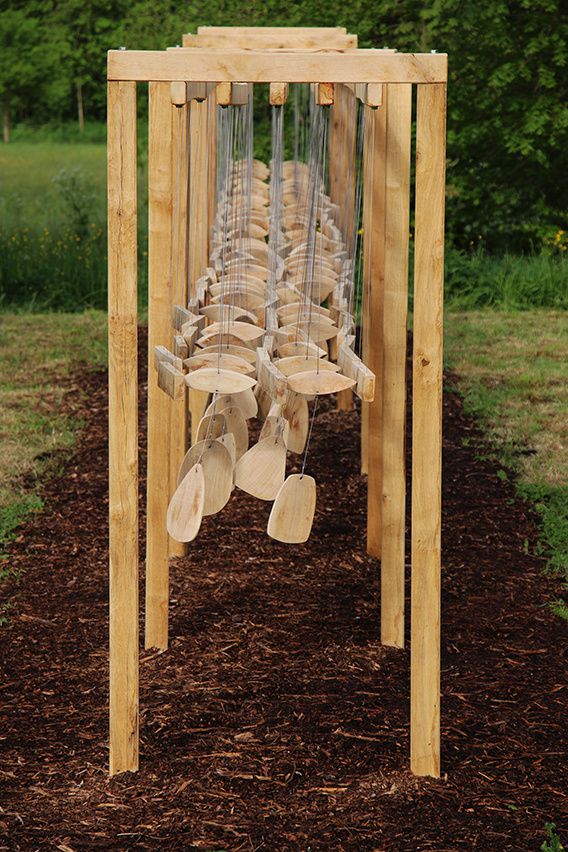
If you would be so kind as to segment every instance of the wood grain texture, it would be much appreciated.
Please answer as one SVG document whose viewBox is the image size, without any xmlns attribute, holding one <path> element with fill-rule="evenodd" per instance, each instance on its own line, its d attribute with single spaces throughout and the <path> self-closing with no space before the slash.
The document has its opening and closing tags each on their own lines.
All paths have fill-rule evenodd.
<svg viewBox="0 0 568 852">
<path fill-rule="evenodd" d="M 388 96 L 387 92 L 382 106 L 376 110 L 366 107 L 368 119 L 372 128 L 370 143 L 371 149 L 370 186 L 365 176 L 364 192 L 371 192 L 371 207 L 370 222 L 364 235 L 364 252 L 368 254 L 370 282 L 366 340 L 368 349 L 366 363 L 376 377 L 374 399 L 368 405 L 368 434 L 367 438 L 368 474 L 367 552 L 377 558 L 381 558 L 382 516 L 382 434 L 383 382 L 383 325 L 385 229 L 386 163 L 386 143 Z"/>
<path fill-rule="evenodd" d="M 110 83 L 108 88 L 108 272 L 109 372 L 109 445 L 110 651 L 110 774 L 137 770 L 138 766 L 138 444 L 137 337 L 137 155 L 136 132 L 136 87 L 134 83 Z"/>
<path fill-rule="evenodd" d="M 195 80 L 203 82 L 242 81 L 254 82 L 312 82 L 335 83 L 339 82 L 384 83 L 392 82 L 421 83 L 445 82 L 447 78 L 447 56 L 443 54 L 391 54 L 369 49 L 315 54 L 301 50 L 243 50 L 227 48 L 180 48 L 164 51 L 108 51 L 108 80 L 150 81 Z"/>
<path fill-rule="evenodd" d="M 416 185 L 413 342 L 412 527 L 411 660 L 411 770 L 418 775 L 440 776 L 440 665 L 441 479 L 443 273 L 444 237 L 446 85 L 419 86 L 417 102 Z"/>
<path fill-rule="evenodd" d="M 381 576 L 381 640 L 383 644 L 399 647 L 404 646 L 405 509 L 406 342 L 407 338 L 408 274 L 409 229 L 412 86 L 405 84 L 388 84 L 387 89 L 388 106 L 386 167 L 385 276 L 383 314 L 383 409 L 382 424 L 383 448 Z"/>
<path fill-rule="evenodd" d="M 172 164 L 171 168 L 172 182 L 172 248 L 173 254 L 170 262 L 171 278 L 170 302 L 172 307 L 177 304 L 186 305 L 188 301 L 188 200 L 189 164 L 187 155 L 189 107 L 185 105 L 171 110 L 172 134 Z M 183 404 L 171 406 L 170 413 L 170 462 L 169 466 L 170 488 L 169 492 L 171 497 L 177 486 L 177 471 L 188 447 L 188 391 L 184 384 Z M 184 556 L 187 552 L 187 546 L 183 543 L 170 539 L 169 552 L 171 556 Z"/>
<path fill-rule="evenodd" d="M 172 334 L 172 302 L 170 292 L 170 281 L 172 194 L 172 109 L 169 86 L 164 83 L 149 83 L 149 147 L 148 152 L 149 204 L 148 332 L 149 353 L 153 353 L 155 345 L 169 345 Z M 157 373 L 150 367 L 148 374 L 148 452 L 145 646 L 163 649 L 168 647 L 169 543 L 166 525 L 166 515 L 171 492 L 169 467 L 171 439 L 172 403 L 157 386 Z"/>
<path fill-rule="evenodd" d="M 316 483 L 313 477 L 303 474 L 291 474 L 284 482 L 277 495 L 269 517 L 267 531 L 269 536 L 284 543 L 304 543 L 309 537 L 314 517 L 316 502 Z"/>
</svg>

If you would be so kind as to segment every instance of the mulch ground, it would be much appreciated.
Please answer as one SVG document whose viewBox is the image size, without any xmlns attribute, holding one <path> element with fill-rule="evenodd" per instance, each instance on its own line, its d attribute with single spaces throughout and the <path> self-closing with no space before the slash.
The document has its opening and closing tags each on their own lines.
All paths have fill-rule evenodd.
<svg viewBox="0 0 568 852">
<path fill-rule="evenodd" d="M 365 554 L 365 484 L 358 474 L 359 414 L 320 409 L 308 469 L 318 480 L 318 507 L 311 539 L 305 546 L 287 547 L 268 539 L 265 530 L 270 506 L 237 491 L 222 514 L 206 519 L 189 556 L 174 563 L 171 573 L 171 645 L 168 653 L 141 652 L 141 768 L 138 774 L 107 778 L 107 455 L 105 375 L 83 372 L 75 380 L 87 393 L 83 402 L 71 386 L 65 405 L 87 421 L 77 452 L 44 488 L 46 510 L 24 526 L 11 549 L 10 567 L 23 573 L 19 581 L 2 585 L 13 604 L 9 622 L 0 629 L 3 676 L 0 686 L 0 849 L 78 849 L 333 850 L 538 850 L 544 839 L 544 823 L 551 819 L 566 830 L 566 627 L 546 606 L 558 589 L 543 573 L 544 561 L 534 555 L 535 520 L 491 461 L 479 461 L 476 427 L 464 414 L 453 376 L 446 377 L 444 446 L 442 779 L 416 779 L 408 771 L 409 653 L 382 647 L 379 640 L 379 566 Z M 144 428 L 144 389 L 141 385 L 141 424 Z"/>
</svg>

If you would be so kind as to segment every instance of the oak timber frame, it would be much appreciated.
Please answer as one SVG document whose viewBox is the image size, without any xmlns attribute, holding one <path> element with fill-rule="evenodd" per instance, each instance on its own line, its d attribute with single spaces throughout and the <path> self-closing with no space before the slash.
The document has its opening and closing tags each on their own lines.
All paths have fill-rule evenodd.
<svg viewBox="0 0 568 852">
<path fill-rule="evenodd" d="M 412 471 L 410 765 L 414 774 L 440 776 L 440 581 L 442 366 L 442 330 L 447 56 L 440 54 L 401 54 L 333 45 L 331 52 L 312 51 L 317 42 L 299 50 L 282 49 L 283 32 L 274 35 L 275 49 L 211 48 L 212 31 L 200 46 L 158 51 L 109 51 L 108 61 L 109 444 L 110 572 L 110 774 L 138 769 L 138 563 L 137 191 L 136 82 L 150 83 L 149 199 L 149 351 L 171 336 L 171 304 L 188 297 L 183 288 L 184 273 L 170 289 L 170 253 L 173 182 L 171 168 L 175 146 L 184 143 L 175 132 L 175 113 L 170 94 L 171 82 L 303 82 L 340 84 L 352 90 L 363 84 L 382 84 L 382 106 L 370 111 L 365 146 L 364 201 L 364 275 L 369 285 L 369 341 L 365 359 L 378 378 L 375 402 L 366 405 L 363 464 L 368 473 L 368 551 L 381 560 L 381 641 L 398 648 L 404 645 L 404 577 L 405 485 L 404 440 L 406 385 L 405 377 L 410 187 L 411 86 L 417 85 L 414 261 Z M 154 370 L 149 370 L 146 647 L 167 648 L 168 554 L 176 552 L 167 538 L 165 519 L 172 472 L 187 436 L 179 437 L 179 409 L 157 395 Z M 201 162 L 195 162 L 185 213 L 196 245 L 209 230 L 211 211 L 193 232 L 191 222 L 205 196 L 211 198 L 215 184 Z M 213 103 L 210 96 L 204 103 L 184 106 L 202 118 Z M 195 261 L 199 267 L 207 258 L 205 252 Z"/>
</svg>

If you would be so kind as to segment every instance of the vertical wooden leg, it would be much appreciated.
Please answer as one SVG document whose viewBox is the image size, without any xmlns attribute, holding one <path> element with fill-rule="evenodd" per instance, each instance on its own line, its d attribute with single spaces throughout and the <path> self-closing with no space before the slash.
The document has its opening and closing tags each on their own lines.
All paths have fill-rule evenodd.
<svg viewBox="0 0 568 852">
<path fill-rule="evenodd" d="M 173 317 L 173 309 L 176 304 L 186 306 L 188 298 L 188 251 L 187 228 L 188 202 L 188 178 L 189 166 L 187 154 L 187 141 L 188 107 L 185 105 L 171 110 L 172 130 L 172 165 L 171 169 L 173 202 L 172 209 L 172 226 L 173 256 L 170 264 L 172 280 L 171 284 L 170 317 Z M 170 457 L 169 468 L 170 486 L 169 497 L 173 496 L 176 489 L 178 472 L 187 449 L 188 435 L 188 393 L 186 389 L 183 401 L 170 400 Z M 187 545 L 169 538 L 169 552 L 171 556 L 178 557 L 184 556 L 188 549 Z"/>
<path fill-rule="evenodd" d="M 164 649 L 168 647 L 169 553 L 169 538 L 166 527 L 166 515 L 170 492 L 169 470 L 172 402 L 157 386 L 157 374 L 153 365 L 153 349 L 155 345 L 169 345 L 172 337 L 172 322 L 170 290 L 171 225 L 172 203 L 172 108 L 169 83 L 149 82 L 149 142 L 148 163 L 149 185 L 149 269 L 148 324 L 149 359 L 148 382 L 148 447 L 147 502 L 146 600 L 145 647 Z"/>
<path fill-rule="evenodd" d="M 445 169 L 446 84 L 419 84 L 417 103 L 415 253 L 414 277 L 412 499 L 412 589 L 411 612 L 411 770 L 418 775 L 440 776 L 440 644 L 441 504 L 442 344 Z"/>
<path fill-rule="evenodd" d="M 368 404 L 368 434 L 367 441 L 368 463 L 367 544 L 368 554 L 381 558 L 382 514 L 382 419 L 383 397 L 383 321 L 385 192 L 385 163 L 388 96 L 387 92 L 382 106 L 374 111 L 367 107 L 373 130 L 371 135 L 372 185 L 364 188 L 371 192 L 372 213 L 369 230 L 370 243 L 370 274 L 368 348 L 367 362 L 376 377 L 374 402 Z"/>
<path fill-rule="evenodd" d="M 370 234 L 372 217 L 372 197 L 373 169 L 372 144 L 374 125 L 371 119 L 372 111 L 366 108 L 364 117 L 363 140 L 363 180 L 362 213 L 363 237 L 362 245 L 363 289 L 361 324 L 362 339 L 361 344 L 362 358 L 365 364 L 369 363 L 369 350 L 368 346 L 369 332 L 369 299 L 371 278 L 370 243 L 365 235 Z M 361 475 L 368 475 L 368 435 L 369 405 L 365 402 L 361 402 Z"/>
<path fill-rule="evenodd" d="M 110 538 L 110 774 L 138 770 L 138 438 L 137 335 L 137 156 L 136 133 L 136 84 L 132 82 L 109 82 L 108 87 L 108 259 L 109 381 L 109 516 Z"/>
<path fill-rule="evenodd" d="M 189 201 L 189 293 L 193 296 L 193 288 L 198 278 L 203 275 L 208 264 L 209 225 L 208 200 L 210 189 L 208 164 L 209 154 L 209 142 L 208 103 L 192 101 L 190 105 L 190 178 Z M 192 443 L 196 441 L 197 428 L 206 406 L 209 394 L 190 388 L 189 395 L 189 405 Z"/>
<path fill-rule="evenodd" d="M 412 88 L 410 84 L 388 84 L 388 112 L 386 172 L 385 275 L 383 321 L 384 356 L 383 361 L 383 449 L 381 591 L 381 640 L 383 644 L 402 648 L 404 644 L 405 517 L 405 426 L 406 404 L 406 352 L 408 285 L 408 265 Z"/>
<path fill-rule="evenodd" d="M 341 150 L 342 162 L 342 180 L 338 192 L 338 201 L 344 214 L 344 238 L 349 249 L 353 250 L 353 235 L 355 223 L 356 149 L 357 123 L 357 102 L 355 97 L 349 90 L 342 86 L 339 90 L 341 94 L 342 135 L 339 141 Z M 344 411 L 352 411 L 354 407 L 353 392 L 350 388 L 337 393 L 337 409 Z"/>
</svg>

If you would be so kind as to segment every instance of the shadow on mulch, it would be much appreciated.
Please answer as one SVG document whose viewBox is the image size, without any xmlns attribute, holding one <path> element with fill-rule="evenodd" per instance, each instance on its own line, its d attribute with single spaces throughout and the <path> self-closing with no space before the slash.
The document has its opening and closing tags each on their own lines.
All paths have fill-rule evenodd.
<svg viewBox="0 0 568 852">
<path fill-rule="evenodd" d="M 60 477 L 45 484 L 46 510 L 24 526 L 11 549 L 10 567 L 26 572 L 17 585 L 3 585 L 14 603 L 10 622 L 2 628 L 0 848 L 270 850 L 537 850 L 544 839 L 544 821 L 566 817 L 565 700 L 565 626 L 546 608 L 555 586 L 543 573 L 543 561 L 529 553 L 536 534 L 531 515 L 490 461 L 479 461 L 465 437 L 480 439 L 473 423 L 464 415 L 453 377 L 446 377 L 444 451 L 442 780 L 416 779 L 408 772 L 409 652 L 383 648 L 379 642 L 378 566 L 365 552 L 365 486 L 358 474 L 359 415 L 320 409 L 307 469 L 318 482 L 317 516 L 309 543 L 290 548 L 268 539 L 265 530 L 270 507 L 237 491 L 222 514 L 206 519 L 189 556 L 171 565 L 171 649 L 165 654 L 141 652 L 141 769 L 138 774 L 107 779 L 107 456 L 105 375 L 84 372 L 77 378 L 87 393 L 84 403 L 70 390 L 68 401 L 88 421 L 78 449 Z M 144 430 L 145 385 L 141 385 L 141 426 Z M 145 355 L 145 331 L 141 335 L 141 363 Z"/>
</svg>

